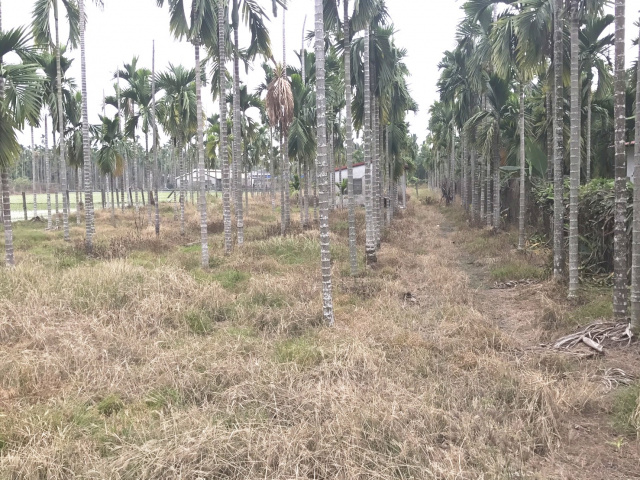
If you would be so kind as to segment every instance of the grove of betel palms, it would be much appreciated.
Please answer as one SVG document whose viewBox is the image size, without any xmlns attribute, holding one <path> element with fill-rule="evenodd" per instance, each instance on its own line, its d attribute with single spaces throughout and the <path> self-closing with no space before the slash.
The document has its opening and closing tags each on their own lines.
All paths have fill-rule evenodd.
<svg viewBox="0 0 640 480">
<path fill-rule="evenodd" d="M 141 56 L 121 58 L 111 68 L 99 105 L 87 66 L 101 61 L 86 36 L 110 1 L 28 0 L 31 23 L 6 27 L 0 2 L 0 170 L 5 266 L 0 272 L 0 479 L 484 478 L 640 478 L 640 354 L 640 190 L 633 187 L 640 159 L 640 84 L 637 59 L 626 58 L 637 32 L 625 32 L 625 0 L 470 0 L 444 7 L 462 19 L 443 41 L 435 103 L 419 111 L 413 92 L 428 81 L 411 75 L 419 44 L 400 45 L 392 13 L 408 7 L 425 16 L 434 6 L 386 0 L 146 0 L 166 21 L 166 38 L 189 48 L 180 63 L 161 63 L 156 40 L 137 44 Z M 302 27 L 290 24 L 290 11 L 302 3 L 309 13 Z M 422 142 L 408 119 L 429 118 Z"/>
</svg>

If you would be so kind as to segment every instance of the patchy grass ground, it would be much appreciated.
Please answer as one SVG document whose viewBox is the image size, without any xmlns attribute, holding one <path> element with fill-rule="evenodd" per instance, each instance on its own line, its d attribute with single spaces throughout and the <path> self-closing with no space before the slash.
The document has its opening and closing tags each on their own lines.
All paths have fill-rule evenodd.
<svg viewBox="0 0 640 480">
<path fill-rule="evenodd" d="M 182 238 L 170 206 L 165 206 L 160 240 L 142 215 L 119 213 L 114 227 L 107 212 L 97 214 L 96 256 L 89 258 L 82 251 L 83 228 L 72 227 L 73 243 L 64 244 L 61 231 L 43 232 L 43 224 L 27 223 L 15 225 L 17 269 L 0 274 L 0 479 L 182 479 L 313 478 L 320 479 L 637 478 L 640 467 L 638 441 L 638 386 L 604 385 L 607 369 L 616 367 L 637 375 L 639 362 L 637 345 L 590 361 L 536 348 L 539 344 L 609 311 L 589 292 L 575 305 L 566 304 L 561 288 L 546 282 L 510 290 L 490 290 L 494 280 L 545 279 L 545 252 L 515 253 L 511 234 L 492 235 L 468 228 L 456 207 L 425 206 L 414 200 L 387 233 L 376 265 L 355 279 L 348 276 L 346 212 L 332 213 L 336 328 L 322 326 L 318 233 L 294 226 L 292 235 L 281 239 L 268 201 L 253 200 L 246 223 L 246 245 L 223 257 L 219 202 L 211 203 L 210 268 L 200 268 L 198 215 L 189 206 L 187 235 Z M 359 237 L 364 227 L 362 213 L 358 216 Z"/>
</svg>

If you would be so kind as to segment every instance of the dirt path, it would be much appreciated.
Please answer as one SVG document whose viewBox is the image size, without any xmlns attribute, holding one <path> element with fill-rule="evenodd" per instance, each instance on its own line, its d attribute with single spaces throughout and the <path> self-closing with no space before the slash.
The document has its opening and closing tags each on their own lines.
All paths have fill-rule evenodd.
<svg viewBox="0 0 640 480">
<path fill-rule="evenodd" d="M 636 377 L 640 374 L 640 350 L 637 345 L 622 349 L 608 350 L 604 356 L 583 360 L 567 354 L 551 351 L 540 346 L 561 336 L 575 327 L 562 321 L 580 306 L 567 304 L 563 288 L 550 281 L 545 281 L 503 289 L 494 288 L 492 272 L 515 259 L 519 263 L 521 256 L 514 250 L 513 238 L 507 234 L 495 236 L 460 224 L 459 217 L 436 207 L 426 207 L 427 215 L 436 225 L 436 237 L 430 240 L 439 252 L 439 259 L 445 258 L 450 277 L 463 276 L 467 280 L 468 296 L 461 291 L 449 300 L 454 308 L 464 305 L 489 325 L 498 329 L 508 347 L 500 350 L 500 356 L 507 366 L 526 377 L 534 374 L 544 387 L 529 400 L 535 403 L 533 415 L 543 414 L 533 422 L 550 429 L 549 444 L 530 460 L 532 469 L 523 476 L 533 475 L 537 478 L 572 479 L 621 479 L 640 478 L 640 444 L 631 433 L 620 426 L 620 405 L 629 387 L 615 383 L 604 385 L 614 368 Z M 541 259 L 529 257 L 526 261 L 538 265 Z M 486 243 L 486 249 L 478 248 Z M 636 388 L 631 394 L 639 394 Z"/>
</svg>

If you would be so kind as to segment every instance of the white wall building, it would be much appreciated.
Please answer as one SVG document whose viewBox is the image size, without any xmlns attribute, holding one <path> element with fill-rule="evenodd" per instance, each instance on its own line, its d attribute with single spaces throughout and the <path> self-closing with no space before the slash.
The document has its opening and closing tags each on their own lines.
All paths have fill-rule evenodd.
<svg viewBox="0 0 640 480">
<path fill-rule="evenodd" d="M 363 186 L 365 171 L 365 163 L 358 163 L 353 165 L 353 185 L 356 204 L 360 205 L 364 205 Z M 348 179 L 348 170 L 346 166 L 344 167 L 335 168 L 335 183 L 341 183 L 343 179 Z M 336 188 L 336 194 L 339 198 L 340 193 L 338 188 Z"/>
</svg>

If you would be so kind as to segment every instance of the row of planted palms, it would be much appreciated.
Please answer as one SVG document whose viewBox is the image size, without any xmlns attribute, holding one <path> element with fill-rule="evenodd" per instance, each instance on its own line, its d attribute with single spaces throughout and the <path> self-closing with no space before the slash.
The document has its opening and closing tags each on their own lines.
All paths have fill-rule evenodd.
<svg viewBox="0 0 640 480">
<path fill-rule="evenodd" d="M 168 157 L 184 180 L 187 158 L 194 158 L 203 266 L 209 266 L 206 169 L 221 168 L 225 254 L 244 241 L 242 172 L 258 166 L 269 173 L 272 202 L 275 206 L 276 176 L 280 178 L 281 227 L 284 235 L 291 222 L 289 187 L 293 159 L 302 196 L 301 223 L 309 224 L 309 205 L 318 197 L 325 319 L 332 324 L 328 213 L 335 200 L 334 165 L 348 165 L 349 246 L 352 274 L 358 273 L 353 179 L 354 129 L 362 133 L 365 165 L 366 258 L 375 262 L 385 222 L 390 223 L 398 196 L 397 185 L 406 168 L 406 151 L 411 149 L 405 114 L 417 108 L 407 88 L 408 71 L 403 62 L 405 51 L 394 44 L 393 29 L 383 0 L 355 0 L 351 9 L 348 0 L 342 1 L 343 15 L 339 15 L 339 2 L 315 0 L 314 52 L 305 52 L 304 40 L 299 55 L 300 69 L 287 65 L 283 50 L 282 63 L 275 63 L 266 22 L 270 19 L 260 3 L 252 0 L 194 0 L 189 14 L 182 0 L 157 1 L 159 7 L 169 6 L 171 34 L 193 44 L 195 69 L 174 65 L 156 74 L 154 58 L 151 70 L 139 67 L 136 59 L 114 71 L 115 93 L 104 99 L 100 126 L 89 126 L 86 101 L 87 96 L 84 1 L 60 0 L 70 26 L 69 47 L 80 43 L 81 91 L 76 93 L 74 80 L 66 75 L 70 63 L 59 36 L 59 0 L 37 0 L 33 15 L 33 43 L 26 27 L 2 32 L 0 57 L 15 52 L 22 61 L 18 64 L 3 64 L 2 114 L 8 141 L 0 148 L 2 176 L 6 263 L 13 265 L 8 177 L 9 168 L 20 152 L 16 131 L 45 123 L 44 159 L 47 194 L 51 178 L 48 139 L 49 119 L 54 133 L 53 154 L 57 153 L 64 238 L 69 239 L 68 171 L 84 171 L 74 176 L 84 191 L 84 216 L 86 227 L 86 250 L 92 251 L 94 234 L 93 193 L 96 178 L 113 191 L 131 191 L 128 202 L 138 210 L 146 188 L 158 200 L 161 128 L 170 140 Z M 261 60 L 266 80 L 253 95 L 240 83 L 240 62 L 250 63 Z M 218 100 L 219 114 L 210 116 L 206 133 L 202 98 L 204 85 L 210 85 L 210 94 Z M 239 31 L 246 24 L 251 36 L 249 48 L 240 48 Z M 284 31 L 286 0 L 272 0 L 273 14 L 282 13 Z M 185 183 L 180 181 L 181 226 L 184 232 Z M 155 200 L 155 232 L 160 235 L 159 202 Z M 106 104 L 116 108 L 112 118 L 106 114 Z M 152 201 L 145 202 L 151 224 Z M 259 119 L 246 112 L 257 106 Z M 230 74 L 226 68 L 228 58 L 234 64 Z M 32 162 L 36 158 L 32 135 Z M 232 202 L 236 233 L 232 229 Z M 140 132 L 145 146 L 137 145 Z M 35 163 L 32 172 L 35 189 Z"/>
<path fill-rule="evenodd" d="M 615 0 L 615 16 L 608 13 L 613 3 L 605 0 L 527 0 L 523 1 L 469 0 L 463 4 L 465 16 L 458 28 L 456 49 L 446 53 L 441 63 L 440 100 L 431 107 L 428 165 L 433 183 L 445 192 L 457 189 L 473 221 L 498 230 L 501 226 L 503 193 L 511 176 L 519 178 L 519 250 L 526 247 L 526 182 L 553 182 L 553 277 L 562 281 L 568 263 L 569 297 L 576 297 L 579 287 L 579 189 L 581 180 L 588 183 L 594 173 L 602 177 L 615 175 L 616 212 L 614 225 L 614 314 L 619 321 L 628 318 L 627 240 L 625 226 L 627 206 L 627 172 L 625 143 L 633 129 L 633 118 L 636 71 L 625 71 L 625 0 Z M 634 255 L 631 282 L 631 312 L 635 329 L 640 331 L 640 255 Z M 564 177 L 569 173 L 568 262 L 565 257 Z M 634 210 L 634 219 L 640 219 L 639 203 Z M 640 233 L 640 222 L 633 231 Z M 636 189 L 636 197 L 640 200 L 640 189 Z M 613 47 L 615 59 L 610 58 Z"/>
</svg>

